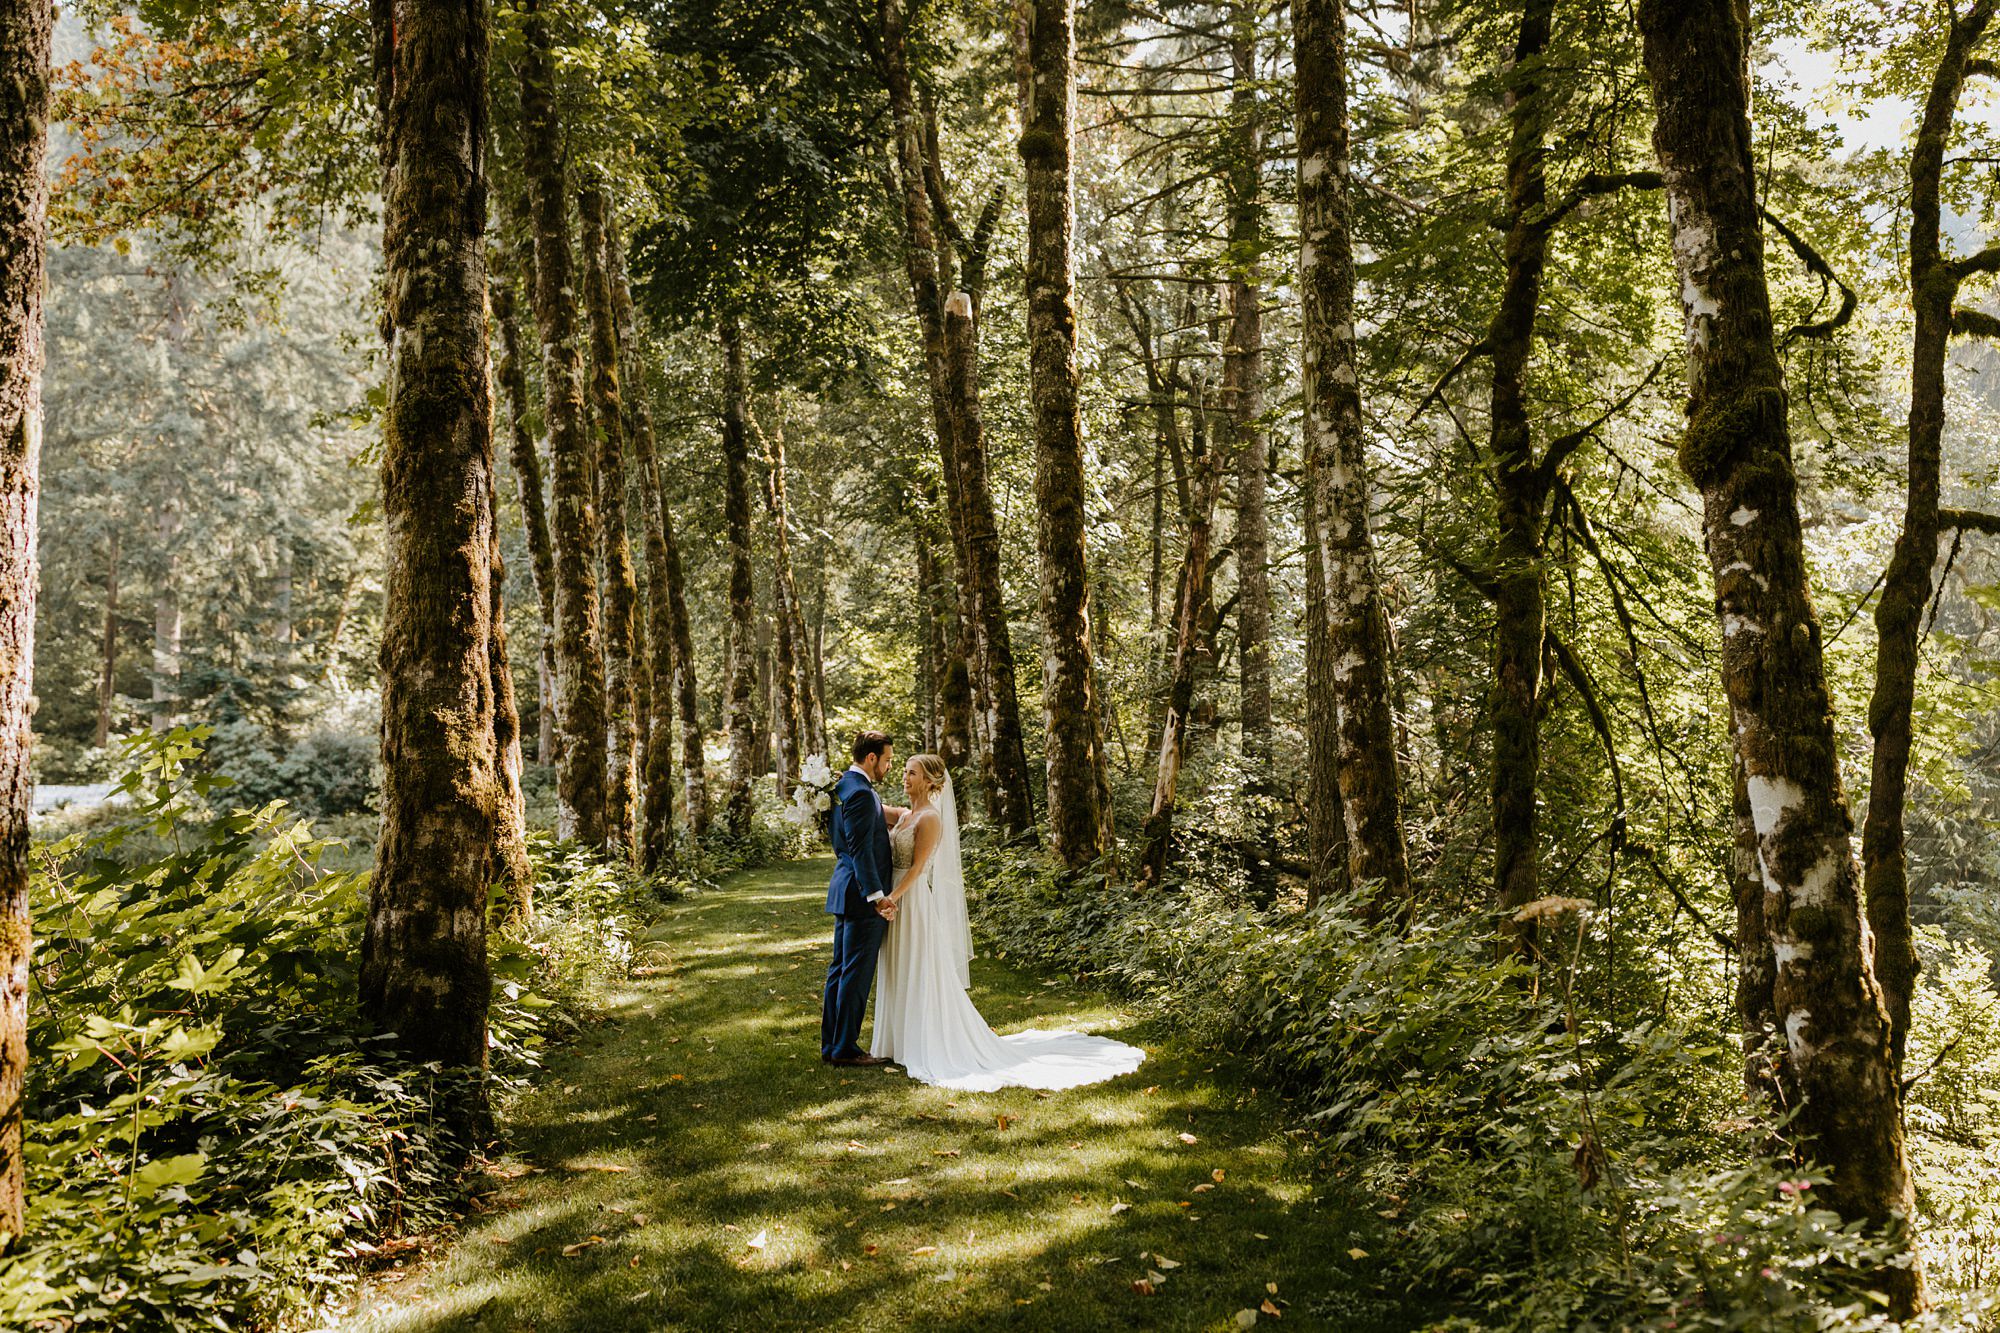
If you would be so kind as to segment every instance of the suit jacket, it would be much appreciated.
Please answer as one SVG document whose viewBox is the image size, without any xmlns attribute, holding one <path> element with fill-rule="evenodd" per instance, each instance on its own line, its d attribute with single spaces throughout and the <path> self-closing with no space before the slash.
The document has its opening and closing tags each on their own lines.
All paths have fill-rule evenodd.
<svg viewBox="0 0 2000 1333">
<path fill-rule="evenodd" d="M 840 916 L 857 916 L 874 912 L 869 900 L 887 894 L 893 886 L 893 862 L 883 806 L 870 781 L 857 769 L 849 768 L 837 782 L 830 817 L 830 841 L 837 860 L 827 894 L 826 912 Z"/>
</svg>

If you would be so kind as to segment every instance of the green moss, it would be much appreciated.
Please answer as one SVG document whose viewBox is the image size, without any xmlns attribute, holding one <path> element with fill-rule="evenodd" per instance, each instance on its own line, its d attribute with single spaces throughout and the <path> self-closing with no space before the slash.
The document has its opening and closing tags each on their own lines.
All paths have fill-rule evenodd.
<svg viewBox="0 0 2000 1333">
<path fill-rule="evenodd" d="M 1677 453 L 1684 474 L 1698 487 L 1707 485 L 1728 460 L 1736 455 L 1747 442 L 1781 429 L 1787 412 L 1784 391 L 1774 386 L 1752 387 L 1730 399 L 1712 404 L 1690 419 Z"/>
<path fill-rule="evenodd" d="M 1024 162 L 1032 166 L 1052 166 L 1061 162 L 1066 147 L 1062 136 L 1045 130 L 1029 129 L 1022 134 L 1018 143 L 1018 151 Z"/>
</svg>

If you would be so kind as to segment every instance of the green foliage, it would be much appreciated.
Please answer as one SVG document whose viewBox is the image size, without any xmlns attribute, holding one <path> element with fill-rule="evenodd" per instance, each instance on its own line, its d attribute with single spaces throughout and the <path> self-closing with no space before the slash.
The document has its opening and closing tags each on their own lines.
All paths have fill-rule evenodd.
<svg viewBox="0 0 2000 1333">
<path fill-rule="evenodd" d="M 1288 1094 L 1319 1129 L 1325 1167 L 1375 1196 L 1394 1234 L 1368 1261 L 1391 1269 L 1389 1284 L 1448 1293 L 1464 1314 L 1449 1329 L 1568 1330 L 1591 1328 L 1860 1329 L 1881 1326 L 1859 1276 L 1895 1252 L 1810 1203 L 1816 1178 L 1758 1155 L 1751 1144 L 1773 1133 L 1742 1104 L 1735 1047 L 1670 1018 L 1607 1023 L 1574 1004 L 1578 954 L 1600 927 L 1586 919 L 1540 971 L 1495 958 L 1491 916 L 1420 909 L 1408 921 L 1370 921 L 1352 905 L 1332 904 L 1311 913 L 1254 911 L 1201 882 L 1149 897 L 1116 885 L 1061 886 L 1037 861 L 985 849 L 973 874 L 975 929 L 1000 956 L 1094 975 L 1124 989 L 1209 1046 L 1238 1052 Z M 1954 994 L 1961 1011 L 1979 1010 L 1969 963 Z"/>
<path fill-rule="evenodd" d="M 474 1145 L 450 1141 L 432 1115 L 457 1073 L 410 1064 L 366 1032 L 356 1008 L 356 972 L 366 893 L 363 877 L 324 868 L 331 845 L 276 802 L 219 813 L 208 806 L 227 786 L 200 767 L 204 729 L 184 729 L 127 743 L 129 817 L 40 848 L 27 1104 L 28 1246 L 0 1264 L 0 1327 L 197 1329 L 242 1325 L 335 1295 L 376 1239 L 439 1224 L 455 1198 L 458 1165 Z M 493 1069 L 504 1085 L 519 1084 L 532 1070 L 556 1019 L 572 1012 L 595 980 L 628 968 L 646 907 L 678 886 L 639 884 L 573 852 L 539 843 L 542 914 L 521 940 L 494 940 Z"/>
</svg>

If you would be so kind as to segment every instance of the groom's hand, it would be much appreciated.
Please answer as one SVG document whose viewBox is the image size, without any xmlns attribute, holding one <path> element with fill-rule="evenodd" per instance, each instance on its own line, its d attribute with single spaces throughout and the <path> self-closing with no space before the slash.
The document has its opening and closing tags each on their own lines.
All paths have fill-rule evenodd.
<svg viewBox="0 0 2000 1333">
<path fill-rule="evenodd" d="M 877 912 L 887 921 L 894 921 L 898 908 L 894 900 L 890 898 L 883 898 L 875 904 Z"/>
</svg>

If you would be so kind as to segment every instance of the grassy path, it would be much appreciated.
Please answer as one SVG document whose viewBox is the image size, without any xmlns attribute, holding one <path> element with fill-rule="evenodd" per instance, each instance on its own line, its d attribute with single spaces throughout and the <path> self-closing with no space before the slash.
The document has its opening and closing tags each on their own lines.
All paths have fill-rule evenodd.
<svg viewBox="0 0 2000 1333">
<path fill-rule="evenodd" d="M 826 863 L 807 862 L 746 874 L 672 910 L 665 966 L 609 996 L 610 1021 L 555 1059 L 544 1088 L 513 1113 L 514 1150 L 485 1206 L 437 1260 L 380 1289 L 345 1328 L 353 1333 L 494 1330 L 1025 1328 L 1231 1329 L 1273 1295 L 1263 1326 L 1352 1330 L 1409 1328 L 1410 1316 L 1363 1290 L 1382 1223 L 1309 1198 L 1302 1162 L 1277 1108 L 1193 1052 L 1096 997 L 984 958 L 974 963 L 975 998 L 997 1029 L 1072 1025 L 1122 1037 L 1150 1052 L 1137 1075 L 1074 1091 L 973 1094 L 927 1088 L 894 1071 L 828 1069 L 817 1060 L 818 995 L 831 934 L 821 908 Z"/>
</svg>

